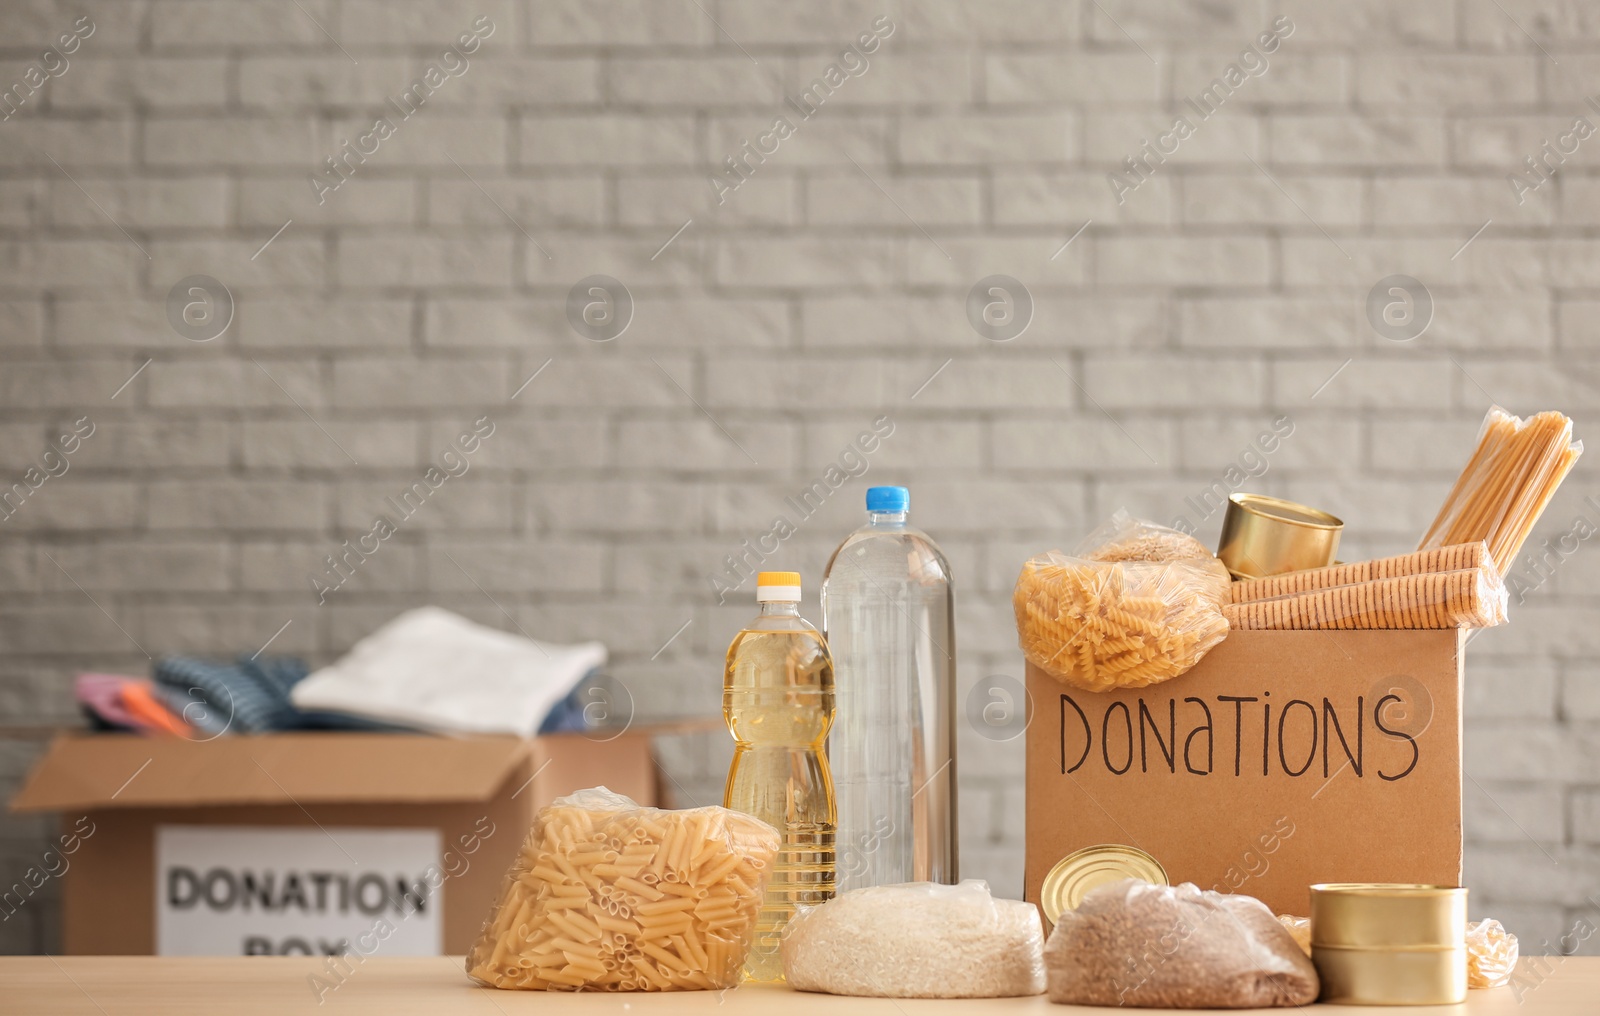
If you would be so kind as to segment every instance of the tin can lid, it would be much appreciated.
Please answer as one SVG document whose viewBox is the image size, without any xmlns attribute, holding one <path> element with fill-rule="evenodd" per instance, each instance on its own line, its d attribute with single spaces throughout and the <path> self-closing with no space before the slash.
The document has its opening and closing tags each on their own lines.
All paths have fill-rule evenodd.
<svg viewBox="0 0 1600 1016">
<path fill-rule="evenodd" d="M 1216 555 L 1235 578 L 1255 578 L 1326 566 L 1335 560 L 1343 524 L 1337 517 L 1308 506 L 1264 495 L 1237 492 L 1230 495 Z"/>
<path fill-rule="evenodd" d="M 1161 864 L 1148 853 L 1134 846 L 1118 844 L 1099 844 L 1080 849 L 1066 856 L 1049 871 L 1041 885 L 1040 902 L 1045 917 L 1053 926 L 1062 913 L 1077 909 L 1087 892 L 1102 885 L 1131 878 L 1159 885 L 1169 884 L 1168 876 Z"/>
<path fill-rule="evenodd" d="M 1229 500 L 1245 511 L 1291 524 L 1316 529 L 1342 529 L 1343 521 L 1327 512 L 1292 501 L 1266 495 L 1239 492 L 1231 495 Z"/>
<path fill-rule="evenodd" d="M 1386 898 L 1440 898 L 1464 896 L 1469 892 L 1465 887 L 1431 884 L 1407 883 L 1318 883 L 1310 885 L 1309 890 L 1314 895 L 1332 895 Z"/>
<path fill-rule="evenodd" d="M 1464 949 L 1468 890 L 1462 887 L 1414 884 L 1356 883 L 1323 883 L 1310 886 L 1311 939 L 1314 948 L 1354 951 L 1423 951 Z"/>
</svg>

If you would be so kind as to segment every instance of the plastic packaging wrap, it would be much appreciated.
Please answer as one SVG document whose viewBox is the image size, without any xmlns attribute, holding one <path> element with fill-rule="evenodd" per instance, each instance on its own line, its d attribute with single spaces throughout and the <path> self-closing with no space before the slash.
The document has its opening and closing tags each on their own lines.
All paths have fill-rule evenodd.
<svg viewBox="0 0 1600 1016">
<path fill-rule="evenodd" d="M 1298 946 L 1309 956 L 1311 952 L 1311 932 L 1310 919 L 1289 915 L 1278 915 L 1277 919 L 1290 933 Z"/>
<path fill-rule="evenodd" d="M 1466 941 L 1468 956 L 1468 987 L 1475 989 L 1502 987 L 1509 982 L 1519 955 L 1518 940 L 1496 920 L 1488 919 L 1467 924 Z"/>
<path fill-rule="evenodd" d="M 1472 569 L 1495 569 L 1486 544 L 1480 541 L 1454 545 L 1387 557 L 1290 572 L 1265 577 L 1244 579 L 1233 582 L 1229 590 L 1229 602 L 1239 604 L 1370 581 L 1422 574 Z"/>
<path fill-rule="evenodd" d="M 1557 411 L 1540 412 L 1523 421 L 1498 406 L 1490 407 L 1479 430 L 1477 445 L 1433 522 L 1418 545 L 1419 550 L 1466 542 L 1486 541 L 1500 575 L 1506 574 L 1525 540 L 1555 492 L 1584 449 L 1581 441 L 1572 441 L 1572 421 Z"/>
<path fill-rule="evenodd" d="M 1089 534 L 1077 547 L 1080 555 L 1094 561 L 1109 562 L 1137 561 L 1142 562 L 1160 562 L 1180 560 L 1214 560 L 1215 556 L 1207 547 L 1191 535 L 1150 522 L 1133 518 L 1126 510 L 1119 510 L 1105 523 Z"/>
<path fill-rule="evenodd" d="M 953 886 L 925 882 L 873 887 L 848 892 L 822 905 L 800 908 L 788 926 L 782 946 L 784 976 L 791 988 L 843 995 L 901 998 L 970 998 L 1033 995 L 1044 991 L 1043 932 L 1037 907 L 1025 902 L 992 898 L 985 881 L 969 880 Z"/>
<path fill-rule="evenodd" d="M 1320 986 L 1315 968 L 1289 932 L 1260 901 L 1248 896 L 1202 891 L 1190 882 L 1171 887 L 1127 879 L 1095 888 L 1086 895 L 1077 910 L 1062 913 L 1045 947 L 1049 999 L 1054 1003 L 1162 1008 L 1244 1008 L 1307 1005 L 1315 1000 Z"/>
<path fill-rule="evenodd" d="M 1231 582 L 1226 568 L 1199 542 L 1183 533 L 1118 513 L 1109 524 L 1094 532 L 1071 556 L 1054 551 L 1029 559 L 1018 578 L 1013 600 L 1021 646 L 1026 659 L 1060 681 L 1092 691 L 1157 684 L 1186 672 L 1227 635 L 1228 625 L 1221 611 Z"/>
<path fill-rule="evenodd" d="M 1506 621 L 1509 595 L 1487 547 L 1481 540 L 1390 557 L 1233 582 L 1224 613 L 1233 629 L 1356 629 L 1489 627 Z"/>
<path fill-rule="evenodd" d="M 1232 629 L 1423 629 L 1478 628 L 1494 626 L 1507 621 L 1508 591 L 1492 564 L 1488 567 L 1407 575 L 1351 583 L 1224 605 L 1223 612 Z"/>
<path fill-rule="evenodd" d="M 764 890 L 780 842 L 776 829 L 754 818 L 716 806 L 670 812 L 641 806 L 600 786 L 562 798 L 542 809 L 509 872 L 493 914 L 467 956 L 466 971 L 475 981 L 492 987 L 559 990 L 638 991 L 733 987 L 738 983 Z"/>
</svg>

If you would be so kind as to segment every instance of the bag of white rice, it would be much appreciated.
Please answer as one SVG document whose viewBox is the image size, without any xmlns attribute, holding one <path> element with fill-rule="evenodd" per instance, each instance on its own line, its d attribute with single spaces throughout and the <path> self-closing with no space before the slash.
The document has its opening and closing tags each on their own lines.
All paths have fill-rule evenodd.
<svg viewBox="0 0 1600 1016">
<path fill-rule="evenodd" d="M 992 898 L 986 882 L 968 880 L 953 886 L 925 882 L 873 887 L 847 892 L 824 904 L 800 908 L 788 926 L 781 947 L 785 979 L 791 988 L 843 995 L 900 998 L 973 998 L 1035 995 L 1044 991 L 1043 934 L 1037 907 L 1025 902 Z"/>
</svg>

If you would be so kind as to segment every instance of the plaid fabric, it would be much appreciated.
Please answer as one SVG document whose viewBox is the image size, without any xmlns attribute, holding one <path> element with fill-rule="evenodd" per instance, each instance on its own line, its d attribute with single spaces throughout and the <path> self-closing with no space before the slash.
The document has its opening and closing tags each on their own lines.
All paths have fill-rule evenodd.
<svg viewBox="0 0 1600 1016">
<path fill-rule="evenodd" d="M 163 703 L 176 715 L 192 726 L 200 737 L 208 739 L 226 732 L 229 728 L 229 717 L 226 712 L 221 712 L 206 699 L 188 689 L 156 682 L 152 684 L 154 696 Z"/>
<path fill-rule="evenodd" d="M 188 700 L 202 703 L 209 718 L 233 732 L 250 733 L 294 729 L 304 726 L 303 715 L 290 704 L 289 690 L 309 673 L 309 669 L 303 661 L 290 657 L 240 658 L 232 664 L 187 657 L 174 656 L 161 658 L 153 667 L 153 678 L 160 686 L 183 693 Z"/>
<path fill-rule="evenodd" d="M 568 696 L 554 706 L 539 728 L 538 734 L 581 731 L 589 729 L 591 725 L 584 709 L 595 700 L 586 693 L 594 688 L 602 673 L 598 668 L 589 672 Z"/>
</svg>

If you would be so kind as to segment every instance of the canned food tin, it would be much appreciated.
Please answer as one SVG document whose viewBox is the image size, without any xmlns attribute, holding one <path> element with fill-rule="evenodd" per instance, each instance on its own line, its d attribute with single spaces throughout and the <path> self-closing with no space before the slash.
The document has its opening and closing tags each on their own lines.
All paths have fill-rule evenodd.
<svg viewBox="0 0 1600 1016">
<path fill-rule="evenodd" d="M 1255 578 L 1326 566 L 1334 563 L 1343 524 L 1337 517 L 1317 509 L 1274 497 L 1240 492 L 1230 496 L 1223 523 L 1217 556 L 1236 578 Z"/>
<path fill-rule="evenodd" d="M 1167 873 L 1155 858 L 1137 847 L 1118 844 L 1100 844 L 1079 849 L 1063 858 L 1047 874 L 1041 886 L 1040 903 L 1046 920 L 1053 926 L 1062 913 L 1077 909 L 1088 892 L 1101 885 L 1130 878 L 1161 885 L 1169 884 Z"/>
<path fill-rule="evenodd" d="M 1467 952 L 1465 942 L 1467 889 L 1454 887 L 1400 884 L 1332 883 L 1311 886 L 1311 922 L 1312 956 L 1322 982 L 1321 1001 L 1351 1004 L 1388 1005 L 1453 1004 L 1465 1001 L 1467 989 Z"/>
</svg>

